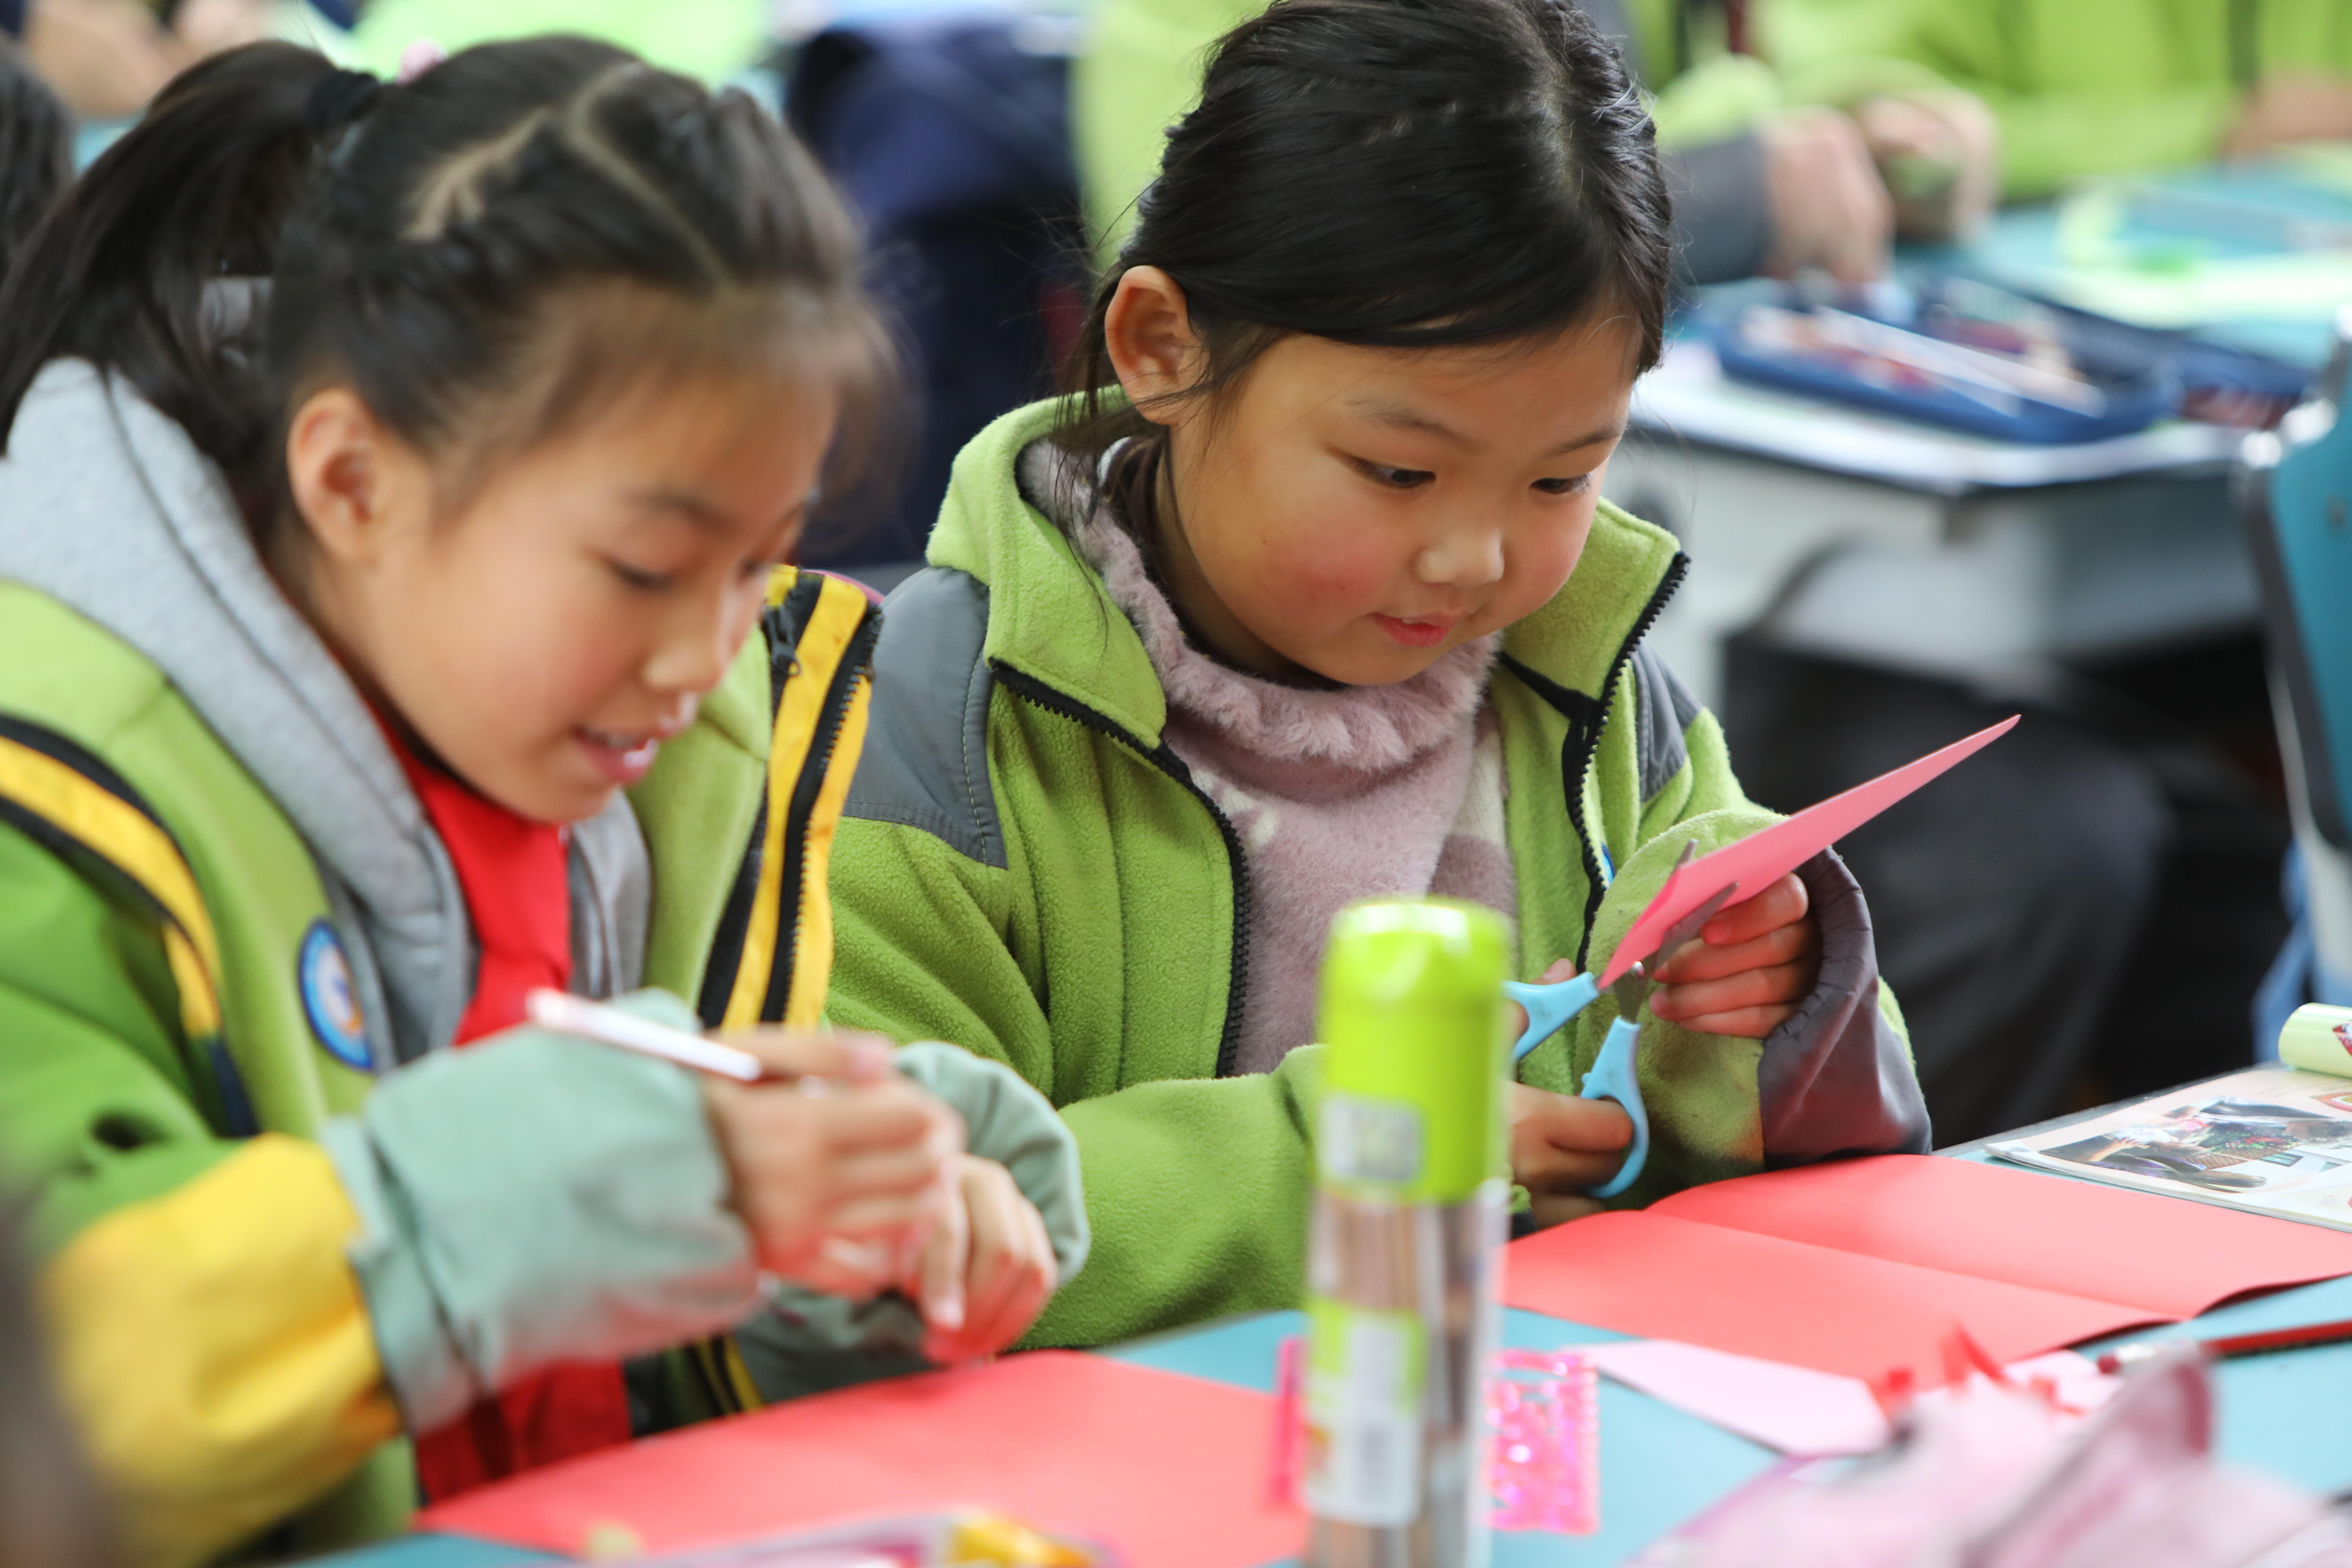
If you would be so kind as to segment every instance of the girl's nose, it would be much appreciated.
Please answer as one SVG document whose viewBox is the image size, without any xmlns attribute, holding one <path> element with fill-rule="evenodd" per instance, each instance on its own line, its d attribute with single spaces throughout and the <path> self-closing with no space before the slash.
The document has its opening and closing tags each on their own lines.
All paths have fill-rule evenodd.
<svg viewBox="0 0 2352 1568">
<path fill-rule="evenodd" d="M 1472 588 L 1488 585 L 1499 580 L 1504 571 L 1503 534 L 1499 529 L 1472 523 L 1447 531 L 1423 547 L 1414 559 L 1414 572 L 1418 581 L 1434 586 Z"/>
<path fill-rule="evenodd" d="M 696 697 L 713 689 L 724 676 L 730 661 L 733 640 L 730 636 L 725 616 L 713 607 L 706 607 L 676 617 L 651 651 L 643 673 L 647 685 L 658 691 Z"/>
</svg>

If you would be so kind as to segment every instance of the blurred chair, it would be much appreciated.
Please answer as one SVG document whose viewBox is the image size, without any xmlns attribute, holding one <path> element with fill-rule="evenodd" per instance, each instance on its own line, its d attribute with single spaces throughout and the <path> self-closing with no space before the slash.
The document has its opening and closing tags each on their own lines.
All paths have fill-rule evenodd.
<svg viewBox="0 0 2352 1568">
<path fill-rule="evenodd" d="M 2293 1007 L 2307 999 L 2352 1005 L 2352 421 L 2341 416 L 2352 374 L 2352 307 L 2338 318 L 2336 353 L 2306 401 L 2289 414 L 2276 430 L 2249 437 L 2242 458 L 2238 496 L 2260 578 L 2273 702 L 2295 833 L 2284 883 L 2295 926 L 2256 997 L 2253 1020 L 2257 1057 L 2274 1058 L 2278 1028 Z"/>
<path fill-rule="evenodd" d="M 786 115 L 843 187 L 866 225 L 875 255 L 874 283 L 908 360 L 913 415 L 895 492 L 821 517 L 803 553 L 809 564 L 845 569 L 887 588 L 901 565 L 918 561 L 944 495 L 954 455 L 992 419 L 1053 390 L 1053 366 L 1084 319 L 1087 288 L 1066 105 L 1070 28 L 1041 16 L 967 10 L 885 18 L 827 28 L 803 47 L 785 88 Z"/>
</svg>

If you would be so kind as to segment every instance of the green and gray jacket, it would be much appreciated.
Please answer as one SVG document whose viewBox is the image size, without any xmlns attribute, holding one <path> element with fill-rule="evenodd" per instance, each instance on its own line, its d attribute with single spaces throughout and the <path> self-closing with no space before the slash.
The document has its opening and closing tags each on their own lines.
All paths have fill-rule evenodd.
<svg viewBox="0 0 2352 1568">
<path fill-rule="evenodd" d="M 919 1326 L 893 1299 L 865 1308 L 797 1295 L 768 1312 L 696 1083 L 680 1068 L 527 1029 L 446 1051 L 471 987 L 477 952 L 451 865 L 356 689 L 260 566 L 217 474 L 167 417 L 83 362 L 47 366 L 19 410 L 0 469 L 0 1178 L 28 1197 L 63 1394 L 111 1491 L 129 1562 L 173 1568 L 246 1549 L 295 1555 L 398 1528 L 416 1493 L 402 1433 L 430 1430 L 483 1395 L 555 1361 L 637 1357 L 629 1382 L 645 1425 L 661 1425 L 912 1363 Z M 782 573 L 762 628 L 640 787 L 571 835 L 574 988 L 598 996 L 653 985 L 624 1004 L 683 1025 L 818 1022 L 831 956 L 825 855 L 864 731 L 875 616 L 864 592 L 835 579 Z M 902 1066 L 964 1111 L 973 1151 L 1005 1163 L 1046 1218 L 1066 1278 L 1085 1256 L 1074 1150 L 1045 1103 L 1003 1068 L 936 1044 L 901 1053 Z"/>
<path fill-rule="evenodd" d="M 1247 984 L 1248 865 L 1234 829 L 1161 738 L 1167 702 L 1139 636 L 1069 544 L 1017 487 L 1018 455 L 1052 426 L 1051 405 L 1004 416 L 961 453 L 924 570 L 891 595 L 876 658 L 873 731 L 835 844 L 834 1016 L 904 1039 L 941 1037 L 1008 1063 L 1059 1106 L 1080 1147 L 1094 1246 L 1086 1275 L 1059 1295 L 1032 1336 L 1037 1343 L 1087 1344 L 1298 1300 L 1319 1047 L 1294 1049 L 1271 1075 L 1234 1076 L 1233 1046 Z M 1740 795 L 1717 728 L 1641 641 L 1684 570 L 1671 536 L 1603 504 L 1575 575 L 1551 605 L 1508 630 L 1490 695 L 1500 723 L 1507 783 L 1507 833 L 1517 882 L 1520 973 L 1532 979 L 1557 958 L 1604 959 L 1688 839 L 1708 849 L 1771 820 Z M 1827 855 L 1806 868 L 1826 943 L 1821 986 L 1769 1043 L 1698 1035 L 1652 1020 L 1641 1065 L 1655 1141 L 1647 1173 L 1623 1201 L 1640 1204 L 1687 1184 L 1835 1153 L 1925 1149 L 1927 1123 L 1893 1001 L 1878 983 L 1865 908 L 1843 868 Z M 1597 1007 L 1528 1057 L 1522 1078 L 1538 1087 L 1571 1090 L 1596 1053 L 1607 1022 Z"/>
<path fill-rule="evenodd" d="M 2301 71 L 2352 79 L 2352 15 L 2342 0 L 1773 0 L 1760 10 L 1764 45 L 1795 96 L 1831 103 L 1947 84 L 1973 91 L 1990 106 L 2000 130 L 2003 195 L 2012 200 L 2047 195 L 2084 176 L 2124 174 L 2212 162 L 2253 88 L 2267 78 Z"/>
</svg>

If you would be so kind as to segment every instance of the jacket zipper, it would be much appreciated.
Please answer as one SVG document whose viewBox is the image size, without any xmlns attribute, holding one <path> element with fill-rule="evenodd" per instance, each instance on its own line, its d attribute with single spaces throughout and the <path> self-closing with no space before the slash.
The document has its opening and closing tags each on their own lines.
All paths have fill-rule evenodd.
<svg viewBox="0 0 2352 1568">
<path fill-rule="evenodd" d="M 790 901 L 788 921 L 780 910 L 779 929 L 782 935 L 761 1016 L 780 1022 L 789 1005 L 793 970 L 806 901 L 803 888 L 806 833 L 858 681 L 867 674 L 882 619 L 870 606 L 848 643 L 832 679 L 811 749 L 796 780 L 784 823 L 782 844 L 786 857 L 780 888 Z"/>
<path fill-rule="evenodd" d="M 1033 705 L 1113 739 L 1183 786 L 1201 804 L 1216 825 L 1227 851 L 1234 897 L 1234 923 L 1227 1009 L 1217 1054 L 1215 1075 L 1218 1079 L 1234 1075 L 1248 976 L 1250 884 L 1243 844 L 1228 817 L 1193 778 L 1190 768 L 1167 744 L 1147 748 L 1137 736 L 1091 707 L 996 660 L 991 667 L 999 682 Z"/>
<path fill-rule="evenodd" d="M 1502 661 L 1519 679 L 1569 720 L 1569 731 L 1562 742 L 1561 760 L 1564 802 L 1570 822 L 1576 835 L 1588 888 L 1576 963 L 1585 969 L 1592 923 L 1606 888 L 1600 860 L 1582 813 L 1582 789 L 1606 722 L 1612 694 L 1628 662 L 1687 573 L 1688 557 L 1678 552 L 1614 656 L 1596 698 L 1561 687 L 1508 655 Z"/>
</svg>

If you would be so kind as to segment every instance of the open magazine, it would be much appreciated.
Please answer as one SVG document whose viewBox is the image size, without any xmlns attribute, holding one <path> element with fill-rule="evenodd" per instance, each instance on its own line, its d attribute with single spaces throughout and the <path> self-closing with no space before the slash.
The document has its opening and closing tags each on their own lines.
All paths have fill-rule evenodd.
<svg viewBox="0 0 2352 1568">
<path fill-rule="evenodd" d="M 2040 1169 L 2352 1231 L 2352 1078 L 2279 1066 L 2258 1068 L 2196 1085 L 2063 1127 L 1988 1145 L 1990 1153 Z"/>
</svg>

